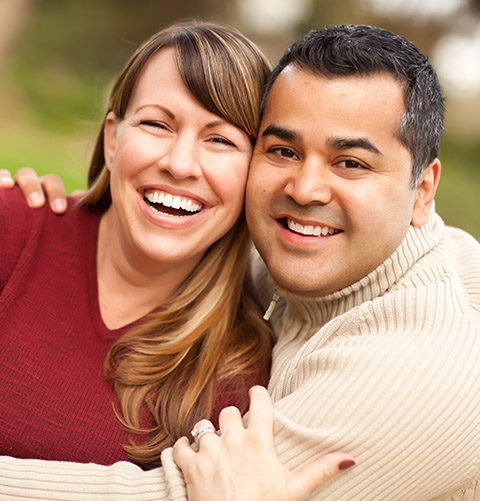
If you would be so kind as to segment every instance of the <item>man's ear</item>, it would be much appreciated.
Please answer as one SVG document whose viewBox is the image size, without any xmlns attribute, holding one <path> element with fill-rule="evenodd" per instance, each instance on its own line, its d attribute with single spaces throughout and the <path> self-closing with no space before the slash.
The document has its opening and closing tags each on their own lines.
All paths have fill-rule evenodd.
<svg viewBox="0 0 480 501">
<path fill-rule="evenodd" d="M 114 112 L 110 111 L 107 115 L 105 120 L 104 129 L 104 148 L 105 164 L 108 170 L 111 171 L 112 166 L 116 148 L 116 143 L 117 129 L 118 123 L 117 118 Z"/>
<path fill-rule="evenodd" d="M 422 226 L 428 219 L 429 215 L 434 199 L 440 177 L 441 169 L 441 161 L 437 158 L 429 164 L 422 174 L 418 188 L 416 190 L 415 201 L 412 214 L 411 224 L 414 226 Z"/>
</svg>

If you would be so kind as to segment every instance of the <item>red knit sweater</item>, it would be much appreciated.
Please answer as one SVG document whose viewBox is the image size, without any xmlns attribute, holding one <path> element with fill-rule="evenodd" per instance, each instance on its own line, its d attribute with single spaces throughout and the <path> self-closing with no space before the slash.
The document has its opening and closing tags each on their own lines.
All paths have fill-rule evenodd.
<svg viewBox="0 0 480 501">
<path fill-rule="evenodd" d="M 111 331 L 102 321 L 98 304 L 96 262 L 97 234 L 101 213 L 71 205 L 66 215 L 59 217 L 47 209 L 30 210 L 18 189 L 9 190 L 0 190 L 0 455 L 9 455 L 21 458 L 35 458 L 106 464 L 128 459 L 120 446 L 128 441 L 128 435 L 113 415 L 112 404 L 116 399 L 111 387 L 105 381 L 102 374 L 103 363 L 110 344 L 130 326 Z M 236 402 L 228 387 L 223 396 L 219 395 L 216 410 Z M 264 370 L 252 383 L 265 381 Z"/>
</svg>

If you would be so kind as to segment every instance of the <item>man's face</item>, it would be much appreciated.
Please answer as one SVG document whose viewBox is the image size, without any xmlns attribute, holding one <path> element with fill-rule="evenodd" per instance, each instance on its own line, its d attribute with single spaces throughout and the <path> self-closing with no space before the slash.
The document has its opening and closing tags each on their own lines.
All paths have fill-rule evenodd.
<svg viewBox="0 0 480 501">
<path fill-rule="evenodd" d="M 285 289 L 304 295 L 325 295 L 344 288 L 365 276 L 385 260 L 401 242 L 411 224 L 423 224 L 426 220 L 424 203 L 418 200 L 423 187 L 416 191 L 410 188 L 412 165 L 411 153 L 397 139 L 404 106 L 402 86 L 386 73 L 365 77 L 325 78 L 288 66 L 278 77 L 270 92 L 251 164 L 246 196 L 247 219 L 252 238 L 276 282 Z"/>
</svg>

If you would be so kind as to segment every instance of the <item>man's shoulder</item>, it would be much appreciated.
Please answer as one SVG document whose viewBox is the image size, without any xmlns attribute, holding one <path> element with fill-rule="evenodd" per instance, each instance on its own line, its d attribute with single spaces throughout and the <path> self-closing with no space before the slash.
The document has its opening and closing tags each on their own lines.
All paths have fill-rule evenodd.
<svg viewBox="0 0 480 501">
<path fill-rule="evenodd" d="M 459 278 L 462 284 L 462 289 L 466 292 L 469 302 L 477 312 L 480 312 L 480 243 L 472 236 L 464 231 L 457 228 L 447 227 L 447 231 L 449 236 L 451 255 L 450 259 L 452 267 L 454 267 L 455 273 Z"/>
<path fill-rule="evenodd" d="M 454 243 L 455 241 L 455 247 L 461 252 L 467 252 L 480 253 L 480 242 L 474 237 L 469 233 L 459 228 L 450 226 L 446 226 L 446 231 Z"/>
</svg>

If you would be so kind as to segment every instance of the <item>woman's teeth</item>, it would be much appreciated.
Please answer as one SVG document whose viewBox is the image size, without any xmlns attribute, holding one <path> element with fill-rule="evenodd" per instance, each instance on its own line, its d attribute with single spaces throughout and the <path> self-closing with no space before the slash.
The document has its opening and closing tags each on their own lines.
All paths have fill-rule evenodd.
<svg viewBox="0 0 480 501">
<path fill-rule="evenodd" d="M 289 229 L 293 232 L 309 236 L 322 236 L 331 235 L 339 232 L 340 230 L 331 227 L 325 226 L 302 225 L 287 218 L 287 224 Z"/>
<path fill-rule="evenodd" d="M 203 205 L 192 200 L 187 198 L 178 196 L 174 196 L 170 194 L 156 191 L 144 191 L 144 198 L 151 204 L 158 204 L 163 206 L 163 207 L 175 209 L 182 209 L 190 213 L 194 213 L 198 212 L 202 209 Z M 157 210 L 153 205 L 152 207 L 153 209 Z"/>
</svg>

